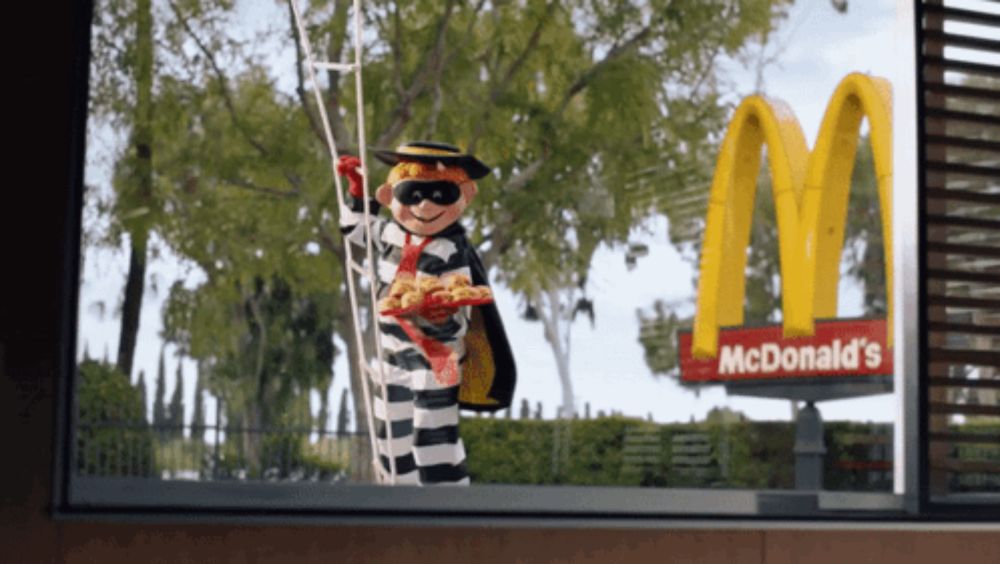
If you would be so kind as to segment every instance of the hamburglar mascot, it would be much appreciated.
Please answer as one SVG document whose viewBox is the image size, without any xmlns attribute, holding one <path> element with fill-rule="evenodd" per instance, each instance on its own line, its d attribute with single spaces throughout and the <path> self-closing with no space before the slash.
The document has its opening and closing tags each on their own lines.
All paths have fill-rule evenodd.
<svg viewBox="0 0 1000 564">
<path fill-rule="evenodd" d="M 389 457 L 394 455 L 397 485 L 469 484 L 465 449 L 459 434 L 459 408 L 480 411 L 495 411 L 510 407 L 515 383 L 515 365 L 499 313 L 491 298 L 486 271 L 458 219 L 477 194 L 476 180 L 490 174 L 489 166 L 449 144 L 412 141 L 393 150 L 375 150 L 377 159 L 392 166 L 387 181 L 375 190 L 375 200 L 369 203 L 378 282 L 380 336 L 384 359 L 382 370 L 388 397 L 381 397 L 381 385 L 375 385 L 376 441 L 383 479 L 390 474 Z M 349 179 L 349 195 L 340 216 L 341 231 L 350 242 L 364 245 L 362 167 L 357 157 L 345 155 L 338 160 L 337 171 Z M 376 216 L 381 206 L 390 208 L 392 221 Z"/>
</svg>

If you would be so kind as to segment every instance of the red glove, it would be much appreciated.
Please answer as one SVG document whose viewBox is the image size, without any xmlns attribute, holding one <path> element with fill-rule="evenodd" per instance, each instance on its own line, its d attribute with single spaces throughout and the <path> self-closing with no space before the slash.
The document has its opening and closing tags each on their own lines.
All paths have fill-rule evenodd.
<svg viewBox="0 0 1000 564">
<path fill-rule="evenodd" d="M 361 161 L 356 157 L 352 155 L 341 155 L 338 160 L 336 168 L 337 173 L 348 178 L 349 182 L 348 192 L 355 198 L 360 200 L 363 196 L 363 180 L 359 170 L 361 167 Z"/>
</svg>

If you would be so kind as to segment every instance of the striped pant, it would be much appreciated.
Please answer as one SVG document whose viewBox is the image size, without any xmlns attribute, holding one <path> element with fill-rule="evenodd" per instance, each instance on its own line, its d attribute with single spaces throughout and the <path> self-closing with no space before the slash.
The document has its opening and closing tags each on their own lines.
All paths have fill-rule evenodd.
<svg viewBox="0 0 1000 564">
<path fill-rule="evenodd" d="M 382 387 L 378 381 L 374 383 L 374 411 L 378 454 L 385 483 L 389 483 L 390 467 L 390 455 L 395 459 L 396 485 L 421 485 L 442 484 L 469 485 L 469 479 L 465 461 L 466 455 L 464 446 L 458 432 L 459 414 L 459 386 L 441 386 L 430 369 L 404 369 L 385 363 L 383 367 L 387 398 L 382 397 Z M 391 429 L 392 440 L 388 438 Z"/>
</svg>

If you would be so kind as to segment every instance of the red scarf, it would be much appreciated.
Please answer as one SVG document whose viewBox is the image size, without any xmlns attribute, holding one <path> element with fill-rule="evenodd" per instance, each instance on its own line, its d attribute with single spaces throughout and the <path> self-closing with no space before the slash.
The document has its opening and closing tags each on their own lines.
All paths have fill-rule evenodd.
<svg viewBox="0 0 1000 564">
<path fill-rule="evenodd" d="M 436 381 L 443 386 L 453 386 L 458 384 L 458 369 L 457 354 L 447 346 L 436 340 L 426 336 L 414 323 L 404 317 L 396 317 L 397 322 L 430 363 Z M 415 276 L 419 256 L 427 245 L 432 241 L 432 237 L 427 237 L 418 245 L 411 244 L 411 234 L 407 232 L 400 262 L 396 274 L 397 278 L 400 273 L 408 273 Z"/>
</svg>

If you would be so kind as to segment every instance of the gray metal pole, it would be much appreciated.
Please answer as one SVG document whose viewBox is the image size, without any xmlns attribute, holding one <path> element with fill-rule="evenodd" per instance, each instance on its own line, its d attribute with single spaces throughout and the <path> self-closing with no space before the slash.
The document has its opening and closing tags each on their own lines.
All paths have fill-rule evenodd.
<svg viewBox="0 0 1000 564">
<path fill-rule="evenodd" d="M 799 412 L 796 421 L 796 439 L 794 447 L 795 459 L 795 489 L 800 490 L 808 490 L 817 491 L 823 488 L 823 466 L 826 450 L 824 442 L 823 423 L 819 411 L 814 402 L 810 401 Z"/>
</svg>

